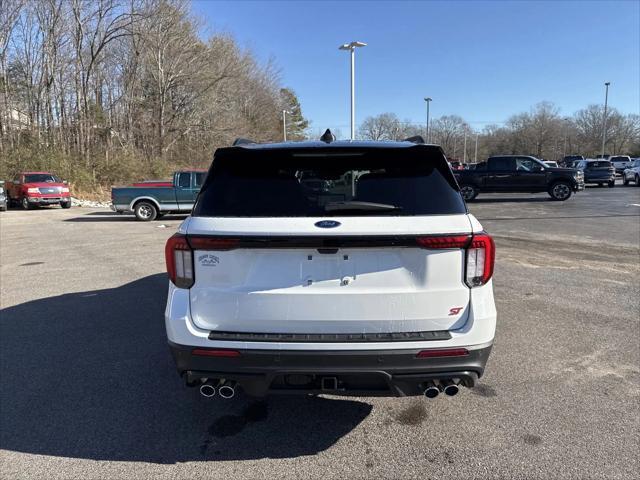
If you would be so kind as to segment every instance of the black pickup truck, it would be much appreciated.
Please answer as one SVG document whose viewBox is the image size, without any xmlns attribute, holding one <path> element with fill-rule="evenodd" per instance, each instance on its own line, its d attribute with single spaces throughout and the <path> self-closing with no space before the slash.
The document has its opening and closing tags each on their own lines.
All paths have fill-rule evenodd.
<svg viewBox="0 0 640 480">
<path fill-rule="evenodd" d="M 486 162 L 480 163 L 472 170 L 455 171 L 454 174 L 459 184 L 462 195 L 467 202 L 476 198 L 480 192 L 523 192 L 528 193 L 547 192 L 553 200 L 563 201 L 568 199 L 573 193 L 584 189 L 584 175 L 578 169 L 549 167 L 535 157 L 514 155 L 490 157 Z"/>
</svg>

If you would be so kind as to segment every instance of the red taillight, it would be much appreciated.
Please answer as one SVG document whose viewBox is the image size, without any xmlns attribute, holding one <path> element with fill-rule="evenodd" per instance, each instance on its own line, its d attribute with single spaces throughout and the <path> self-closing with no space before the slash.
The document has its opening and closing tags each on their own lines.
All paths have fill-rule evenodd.
<svg viewBox="0 0 640 480">
<path fill-rule="evenodd" d="M 444 357 L 461 356 L 465 356 L 469 354 L 468 350 L 464 348 L 450 348 L 448 349 L 435 349 L 423 350 L 419 352 L 416 356 L 416 358 L 427 358 Z"/>
<path fill-rule="evenodd" d="M 492 238 L 487 233 L 480 233 L 471 235 L 445 235 L 417 237 L 416 242 L 421 248 L 430 249 L 466 249 L 465 282 L 471 288 L 483 285 L 489 281 L 493 274 L 495 258 L 495 246 Z"/>
<path fill-rule="evenodd" d="M 235 238 L 198 236 L 190 236 L 188 240 L 193 250 L 219 250 L 217 251 L 231 250 L 238 247 L 239 243 L 239 239 Z"/>
<path fill-rule="evenodd" d="M 485 285 L 491 278 L 493 274 L 495 259 L 495 245 L 493 239 L 485 232 L 480 234 L 474 234 L 471 244 L 467 250 L 466 265 L 466 282 L 469 287 L 475 287 Z"/>
<path fill-rule="evenodd" d="M 180 288 L 189 288 L 194 284 L 193 261 L 192 251 L 185 236 L 181 234 L 176 234 L 168 239 L 165 248 L 165 256 L 167 271 L 171 282 Z"/>
<path fill-rule="evenodd" d="M 422 248 L 431 249 L 445 249 L 466 248 L 472 238 L 471 235 L 442 235 L 440 236 L 431 236 L 417 237 L 416 240 L 417 244 Z"/>
<path fill-rule="evenodd" d="M 193 349 L 191 353 L 194 355 L 199 356 L 222 357 L 240 357 L 240 352 L 236 350 L 216 349 Z"/>
</svg>

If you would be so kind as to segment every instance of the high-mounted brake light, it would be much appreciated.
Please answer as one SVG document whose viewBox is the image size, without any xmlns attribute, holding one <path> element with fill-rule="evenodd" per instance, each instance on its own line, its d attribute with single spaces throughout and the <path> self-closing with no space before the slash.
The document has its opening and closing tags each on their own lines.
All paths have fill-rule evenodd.
<svg viewBox="0 0 640 480">
<path fill-rule="evenodd" d="M 416 242 L 419 247 L 427 249 L 463 249 L 466 251 L 465 276 L 465 282 L 470 288 L 481 286 L 487 283 L 492 278 L 495 259 L 495 246 L 492 238 L 487 233 L 479 233 L 471 235 L 445 235 L 417 237 Z"/>
<path fill-rule="evenodd" d="M 176 234 L 168 239 L 165 248 L 165 257 L 167 270 L 170 281 L 180 288 L 189 288 L 194 284 L 193 261 L 193 254 L 185 236 L 181 234 Z"/>
</svg>

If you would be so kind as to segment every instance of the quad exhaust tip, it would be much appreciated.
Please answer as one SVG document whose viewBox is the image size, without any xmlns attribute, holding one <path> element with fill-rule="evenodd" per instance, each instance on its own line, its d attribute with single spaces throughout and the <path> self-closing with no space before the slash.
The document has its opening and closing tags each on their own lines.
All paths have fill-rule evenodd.
<svg viewBox="0 0 640 480">
<path fill-rule="evenodd" d="M 216 395 L 216 389 L 212 382 L 208 381 L 207 381 L 200 386 L 200 393 L 205 397 L 210 398 Z"/>
<path fill-rule="evenodd" d="M 436 385 L 432 381 L 428 381 L 425 385 L 424 396 L 431 399 L 435 398 L 439 395 L 440 391 Z"/>
<path fill-rule="evenodd" d="M 235 389 L 236 383 L 232 381 L 226 381 L 218 388 L 218 392 L 222 398 L 226 399 L 230 399 L 234 397 L 235 395 Z"/>
<path fill-rule="evenodd" d="M 445 380 L 441 382 L 441 386 L 443 390 L 444 393 L 448 396 L 454 396 L 459 393 L 459 388 L 457 384 L 456 384 L 451 380 Z"/>
</svg>

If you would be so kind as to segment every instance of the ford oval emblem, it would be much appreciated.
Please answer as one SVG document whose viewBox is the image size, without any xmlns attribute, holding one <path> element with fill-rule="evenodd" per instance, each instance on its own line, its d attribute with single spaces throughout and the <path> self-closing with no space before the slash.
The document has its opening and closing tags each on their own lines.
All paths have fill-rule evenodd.
<svg viewBox="0 0 640 480">
<path fill-rule="evenodd" d="M 341 224 L 340 222 L 333 220 L 323 220 L 315 223 L 315 226 L 319 228 L 334 228 L 340 226 Z"/>
</svg>

